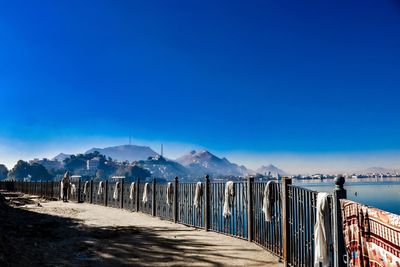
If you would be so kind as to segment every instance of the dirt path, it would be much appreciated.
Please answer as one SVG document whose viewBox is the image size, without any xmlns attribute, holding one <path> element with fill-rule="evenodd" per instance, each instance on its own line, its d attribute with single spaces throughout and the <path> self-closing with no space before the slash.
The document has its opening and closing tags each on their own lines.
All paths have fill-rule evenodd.
<svg viewBox="0 0 400 267">
<path fill-rule="evenodd" d="M 59 201 L 44 202 L 37 199 L 21 200 L 27 197 L 19 197 L 20 206 L 14 209 L 15 214 L 8 219 L 16 220 L 23 215 L 24 226 L 17 228 L 15 241 L 28 243 L 26 250 L 31 249 L 33 259 L 29 260 L 30 253 L 24 253 L 29 259 L 21 258 L 21 264 L 28 260 L 31 266 L 281 266 L 276 257 L 254 244 L 241 240 L 210 232 L 203 231 L 166 221 L 143 214 L 89 204 L 63 203 Z"/>
</svg>

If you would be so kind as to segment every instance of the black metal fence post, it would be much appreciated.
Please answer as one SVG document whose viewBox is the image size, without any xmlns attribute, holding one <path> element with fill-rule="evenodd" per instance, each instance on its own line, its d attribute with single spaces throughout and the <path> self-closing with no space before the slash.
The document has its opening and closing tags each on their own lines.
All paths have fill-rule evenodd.
<svg viewBox="0 0 400 267">
<path fill-rule="evenodd" d="M 204 215 L 204 227 L 205 231 L 208 231 L 210 226 L 210 184 L 209 175 L 206 175 L 205 178 L 205 196 Z"/>
<path fill-rule="evenodd" d="M 81 179 L 79 176 L 78 180 L 78 184 L 77 195 L 77 202 L 80 203 L 81 203 Z"/>
<path fill-rule="evenodd" d="M 156 178 L 153 178 L 152 189 L 152 216 L 156 216 Z"/>
<path fill-rule="evenodd" d="M 289 221 L 289 206 L 288 185 L 292 185 L 292 179 L 291 179 L 287 177 L 283 177 L 282 180 L 282 193 L 281 191 L 282 197 L 282 235 L 283 255 L 284 265 L 289 267 L 290 247 L 290 242 Z"/>
<path fill-rule="evenodd" d="M 93 202 L 93 194 L 94 182 L 92 178 L 90 181 L 90 199 L 89 203 L 92 204 Z"/>
<path fill-rule="evenodd" d="M 174 181 L 173 192 L 174 196 L 173 201 L 173 219 L 174 223 L 177 223 L 178 219 L 178 177 L 175 177 Z"/>
<path fill-rule="evenodd" d="M 346 252 L 344 241 L 343 233 L 342 216 L 341 212 L 340 199 L 345 199 L 347 196 L 346 190 L 344 188 L 345 178 L 340 175 L 335 178 L 335 187 L 333 191 L 333 207 L 332 212 L 333 212 L 332 216 L 333 220 L 333 238 L 334 260 L 334 267 L 343 267 L 347 266 L 344 259 Z"/>
<path fill-rule="evenodd" d="M 139 200 L 140 192 L 140 178 L 137 178 L 137 180 L 136 185 L 137 183 L 135 190 L 136 188 L 135 192 L 136 204 L 136 212 L 138 212 L 140 208 L 140 198 Z"/>
<path fill-rule="evenodd" d="M 105 181 L 104 196 L 104 206 L 107 206 L 108 204 L 108 180 Z"/>
<path fill-rule="evenodd" d="M 54 197 L 54 181 L 51 181 L 51 197 L 49 198 L 53 199 Z"/>
<path fill-rule="evenodd" d="M 254 219 L 253 199 L 253 193 L 254 177 L 251 176 L 247 178 L 247 209 L 248 213 L 247 216 L 248 236 L 248 241 L 251 242 L 253 241 L 254 237 L 253 221 Z"/>
<path fill-rule="evenodd" d="M 123 179 L 125 178 L 121 179 L 120 186 L 121 184 L 120 188 L 121 192 L 120 193 L 120 208 L 123 209 L 124 195 L 124 183 L 125 179 Z"/>
<path fill-rule="evenodd" d="M 58 187 L 60 190 L 59 194 L 58 195 L 58 200 L 61 200 L 61 194 L 65 193 L 61 191 L 63 190 L 61 187 L 61 185 L 62 181 L 59 181 L 58 183 Z M 67 193 L 68 195 L 68 192 Z"/>
</svg>

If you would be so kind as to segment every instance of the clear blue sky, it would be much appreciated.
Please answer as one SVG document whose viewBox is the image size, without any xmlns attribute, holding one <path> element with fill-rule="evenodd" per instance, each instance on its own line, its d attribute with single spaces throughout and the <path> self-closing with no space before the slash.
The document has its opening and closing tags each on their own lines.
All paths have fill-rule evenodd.
<svg viewBox="0 0 400 267">
<path fill-rule="evenodd" d="M 178 142 L 207 148 L 222 154 L 240 150 L 244 154 L 282 153 L 311 154 L 369 153 L 400 150 L 400 2 L 396 0 L 369 1 L 281 1 L 20 1 L 1 1 L 0 6 L 0 139 L 2 151 L 13 151 L 15 158 L 29 150 L 42 152 L 49 146 L 55 151 L 80 142 L 81 147 L 89 148 L 92 139 L 127 140 L 130 131 L 135 139 L 146 141 Z M 7 161 L 11 156 L 3 152 L 0 161 Z M 24 149 L 12 147 L 19 142 Z"/>
</svg>

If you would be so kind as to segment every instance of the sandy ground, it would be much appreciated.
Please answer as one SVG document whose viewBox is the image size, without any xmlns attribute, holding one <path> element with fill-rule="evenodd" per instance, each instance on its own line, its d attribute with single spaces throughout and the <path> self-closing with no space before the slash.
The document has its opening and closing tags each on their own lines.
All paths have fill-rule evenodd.
<svg viewBox="0 0 400 267">
<path fill-rule="evenodd" d="M 36 198 L 5 195 L 15 201 L 18 206 L 13 212 L 24 212 L 11 217 L 7 220 L 18 220 L 21 214 L 24 218 L 25 225 L 14 232 L 15 237 L 8 240 L 23 243 L 23 249 L 28 251 L 20 255 L 19 262 L 12 263 L 8 266 L 282 266 L 276 257 L 254 244 L 246 241 L 169 222 L 143 214 L 117 209 L 88 204 L 66 203 L 58 201 L 46 201 Z M 18 258 L 18 252 L 13 258 Z"/>
</svg>

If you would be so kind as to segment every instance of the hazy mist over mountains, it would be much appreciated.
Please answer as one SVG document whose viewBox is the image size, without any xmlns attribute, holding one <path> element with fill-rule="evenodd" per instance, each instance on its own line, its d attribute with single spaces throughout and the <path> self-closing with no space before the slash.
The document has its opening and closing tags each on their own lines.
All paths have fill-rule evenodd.
<svg viewBox="0 0 400 267">
<path fill-rule="evenodd" d="M 299 174 L 289 172 L 271 164 L 267 164 L 254 169 L 250 169 L 245 166 L 234 163 L 223 157 L 221 158 L 206 150 L 193 150 L 175 159 L 170 159 L 163 157 L 148 146 L 132 145 L 121 145 L 119 146 L 113 146 L 102 148 L 92 148 L 84 153 L 87 154 L 96 151 L 104 155 L 120 162 L 124 161 L 135 162 L 141 167 L 150 171 L 153 176 L 170 178 L 174 176 L 187 177 L 199 177 L 208 174 L 212 176 L 245 176 L 251 174 L 257 174 L 277 176 L 281 176 L 293 174 Z M 365 174 L 372 173 L 396 173 L 400 170 L 380 167 L 372 167 L 355 171 L 355 173 Z M 52 159 L 62 161 L 71 155 L 61 153 Z"/>
<path fill-rule="evenodd" d="M 286 174 L 286 172 L 272 165 L 262 166 L 256 171 L 247 168 L 247 167 L 230 162 L 226 157 L 220 158 L 210 152 L 205 150 L 197 151 L 193 150 L 175 160 L 168 159 L 162 156 L 147 146 L 129 145 L 121 145 L 102 148 L 92 148 L 85 152 L 85 154 L 92 153 L 96 151 L 106 156 L 118 161 L 124 161 L 135 162 L 140 166 L 150 171 L 153 176 L 170 178 L 173 176 L 182 176 L 189 177 L 202 176 L 206 174 L 213 176 L 245 176 L 249 174 L 268 174 L 281 175 Z M 71 155 L 61 153 L 52 159 L 62 161 Z"/>
<path fill-rule="evenodd" d="M 179 158 L 176 161 L 196 173 L 205 173 L 209 172 L 218 175 L 222 175 L 243 176 L 254 172 L 250 170 L 244 166 L 240 166 L 236 164 L 231 162 L 225 158 L 220 158 L 214 155 L 208 151 L 198 151 L 193 150 L 190 153 Z"/>
<path fill-rule="evenodd" d="M 129 145 L 122 145 L 120 146 L 109 147 L 103 148 L 93 148 L 85 152 L 85 154 L 91 153 L 97 151 L 101 154 L 116 160 L 121 161 L 134 161 L 147 159 L 149 157 L 154 157 L 159 155 L 149 147 L 145 146 Z"/>
<path fill-rule="evenodd" d="M 269 172 L 275 174 L 279 174 L 281 176 L 286 175 L 288 174 L 284 171 L 278 168 L 271 164 L 270 164 L 266 166 L 261 166 L 260 168 L 256 169 L 256 172 L 260 174 L 268 174 Z"/>
</svg>

